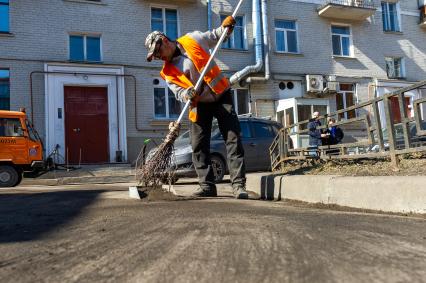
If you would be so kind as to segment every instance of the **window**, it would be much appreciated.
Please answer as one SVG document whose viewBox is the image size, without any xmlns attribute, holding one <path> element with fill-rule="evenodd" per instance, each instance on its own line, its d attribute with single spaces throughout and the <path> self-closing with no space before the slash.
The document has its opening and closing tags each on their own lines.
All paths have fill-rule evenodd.
<svg viewBox="0 0 426 283">
<path fill-rule="evenodd" d="M 182 107 L 180 101 L 176 100 L 175 96 L 171 90 L 166 86 L 164 80 L 164 85 L 159 85 L 154 87 L 154 117 L 157 119 L 167 119 L 176 118 L 179 116 Z"/>
<path fill-rule="evenodd" d="M 387 57 L 385 58 L 386 66 L 386 70 L 388 78 L 393 79 L 404 78 L 405 76 L 405 71 L 403 58 Z"/>
<path fill-rule="evenodd" d="M 250 124 L 249 123 L 245 121 L 241 121 L 240 123 L 241 131 L 241 138 L 251 138 L 252 136 L 250 128 Z"/>
<path fill-rule="evenodd" d="M 351 38 L 350 27 L 346 26 L 339 26 L 333 25 L 332 27 L 331 25 L 332 35 L 332 41 L 333 55 L 340 56 L 350 56 L 352 55 L 351 48 Z"/>
<path fill-rule="evenodd" d="M 234 89 L 233 94 L 233 100 L 235 108 L 236 113 L 240 115 L 249 113 L 249 94 L 247 89 Z"/>
<path fill-rule="evenodd" d="M 19 118 L 0 118 L 0 136 L 3 137 L 19 137 L 24 135 L 23 133 L 22 126 Z"/>
<path fill-rule="evenodd" d="M 383 30 L 386 31 L 392 31 L 399 32 L 401 31 L 399 21 L 399 8 L 397 3 L 393 3 L 383 2 L 381 4 L 382 10 Z"/>
<path fill-rule="evenodd" d="M 337 93 L 336 98 L 336 102 L 337 110 L 339 110 L 353 106 L 353 105 L 355 105 L 356 98 L 355 100 L 354 85 L 352 84 L 340 84 L 340 91 Z M 351 110 L 351 111 L 339 114 L 339 119 L 343 119 L 341 118 L 348 119 L 355 118 L 356 114 L 355 110 Z"/>
<path fill-rule="evenodd" d="M 0 69 L 0 110 L 10 110 L 10 85 L 9 74 L 9 70 L 4 69 Z"/>
<path fill-rule="evenodd" d="M 244 20 L 243 16 L 236 16 L 235 18 L 236 24 L 235 24 L 233 32 L 229 38 L 222 44 L 222 48 L 229 49 L 245 49 L 245 35 Z M 221 22 L 228 16 L 226 15 L 221 15 Z"/>
<path fill-rule="evenodd" d="M 257 122 L 253 122 L 252 125 L 253 123 L 255 137 L 258 138 L 274 137 L 274 133 L 270 125 L 269 124 Z"/>
<path fill-rule="evenodd" d="M 0 33 L 9 33 L 9 0 L 0 0 Z"/>
<path fill-rule="evenodd" d="M 296 21 L 280 20 L 275 20 L 275 25 L 276 47 L 276 51 L 281 52 L 298 53 L 297 30 Z"/>
<path fill-rule="evenodd" d="M 80 61 L 101 62 L 101 40 L 99 36 L 79 35 L 70 35 L 69 39 L 70 47 L 70 61 Z"/>
<path fill-rule="evenodd" d="M 176 9 L 160 8 L 151 8 L 151 30 L 155 32 L 155 30 L 164 32 L 171 40 L 177 39 L 178 35 L 178 26 L 177 11 Z"/>
</svg>

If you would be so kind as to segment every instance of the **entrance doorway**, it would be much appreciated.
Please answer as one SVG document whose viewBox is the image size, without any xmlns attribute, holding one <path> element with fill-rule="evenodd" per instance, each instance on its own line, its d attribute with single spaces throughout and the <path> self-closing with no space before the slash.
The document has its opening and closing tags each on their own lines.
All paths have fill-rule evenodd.
<svg viewBox="0 0 426 283">
<path fill-rule="evenodd" d="M 102 163 L 109 162 L 109 143 L 108 104 L 107 87 L 86 87 L 64 86 L 64 93 L 65 132 L 65 154 L 66 158 L 70 164 L 87 163 Z"/>
</svg>

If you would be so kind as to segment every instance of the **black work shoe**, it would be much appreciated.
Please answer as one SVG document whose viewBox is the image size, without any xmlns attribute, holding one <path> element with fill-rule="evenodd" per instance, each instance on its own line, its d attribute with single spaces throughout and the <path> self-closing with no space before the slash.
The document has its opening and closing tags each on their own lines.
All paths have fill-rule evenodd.
<svg viewBox="0 0 426 283">
<path fill-rule="evenodd" d="M 233 193 L 235 197 L 235 198 L 240 199 L 248 199 L 248 192 L 247 192 L 245 187 L 243 186 L 238 186 L 234 188 L 233 189 Z"/>
<path fill-rule="evenodd" d="M 208 188 L 201 188 L 201 187 L 197 189 L 197 191 L 192 194 L 192 196 L 197 197 L 217 197 L 217 192 L 216 187 Z"/>
</svg>

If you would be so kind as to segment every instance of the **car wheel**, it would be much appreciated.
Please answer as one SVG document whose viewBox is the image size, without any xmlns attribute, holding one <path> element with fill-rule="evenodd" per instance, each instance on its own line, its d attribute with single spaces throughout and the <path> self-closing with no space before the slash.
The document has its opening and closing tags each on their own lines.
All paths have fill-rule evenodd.
<svg viewBox="0 0 426 283">
<path fill-rule="evenodd" d="M 14 167 L 6 165 L 2 166 L 0 166 L 0 187 L 11 187 L 16 186 L 19 182 L 20 180 L 18 172 L 16 171 Z"/>
<path fill-rule="evenodd" d="M 211 157 L 211 161 L 214 175 L 216 183 L 222 181 L 224 177 L 226 169 L 226 167 L 225 163 L 222 159 L 222 158 L 216 155 L 212 155 Z"/>
</svg>

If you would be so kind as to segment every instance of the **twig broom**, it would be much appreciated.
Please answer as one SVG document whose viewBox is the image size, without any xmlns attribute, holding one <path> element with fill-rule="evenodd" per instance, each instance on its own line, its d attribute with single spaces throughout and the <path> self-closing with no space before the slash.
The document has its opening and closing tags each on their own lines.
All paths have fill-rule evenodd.
<svg viewBox="0 0 426 283">
<path fill-rule="evenodd" d="M 143 183 L 147 186 L 157 187 L 161 180 L 167 180 L 172 172 L 171 165 L 172 157 L 174 150 L 174 142 L 178 135 L 170 131 L 164 140 L 162 144 L 159 145 L 156 151 L 150 159 L 144 164 L 139 159 L 141 155 L 139 155 L 136 165 L 136 177 L 139 184 Z M 194 88 L 197 92 L 202 84 L 205 74 L 209 68 L 212 61 L 218 50 L 228 33 L 230 27 L 226 27 L 215 47 Z M 192 102 L 188 100 L 175 123 L 176 125 L 180 124 L 184 114 Z M 244 0 L 240 0 L 237 5 L 232 15 L 234 19 L 241 5 Z"/>
</svg>

